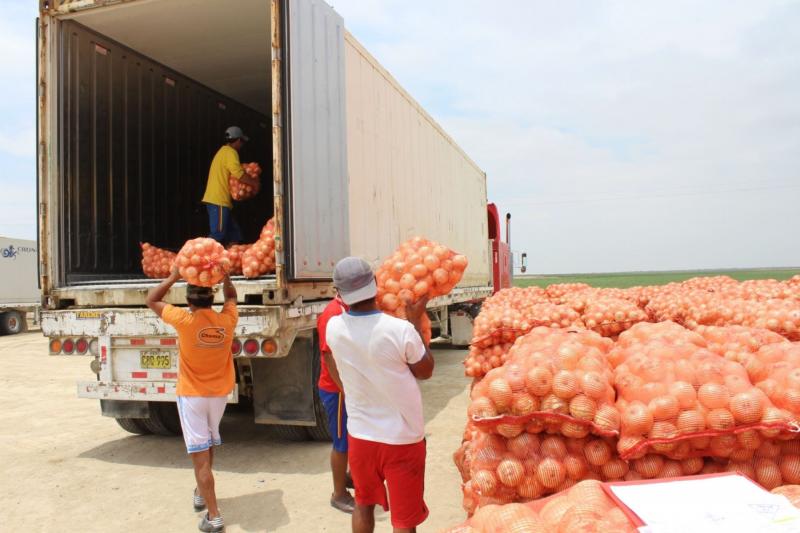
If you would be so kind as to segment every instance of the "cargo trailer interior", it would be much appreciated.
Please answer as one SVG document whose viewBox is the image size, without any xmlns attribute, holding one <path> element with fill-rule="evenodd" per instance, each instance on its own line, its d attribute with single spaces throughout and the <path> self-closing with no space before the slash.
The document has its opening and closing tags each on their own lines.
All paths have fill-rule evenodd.
<svg viewBox="0 0 800 533">
<path fill-rule="evenodd" d="M 235 204 L 234 213 L 243 231 L 244 242 L 255 242 L 264 223 L 273 215 L 271 92 L 271 36 L 269 2 L 262 0 L 198 3 L 192 0 L 151 0 L 111 5 L 105 8 L 80 10 L 61 18 L 58 31 L 57 84 L 59 184 L 62 192 L 58 215 L 61 279 L 68 285 L 141 280 L 141 241 L 176 251 L 187 239 L 208 235 L 208 218 L 202 201 L 211 160 L 223 141 L 224 128 L 238 124 L 250 138 L 240 153 L 241 162 L 258 162 L 263 168 L 261 193 L 253 199 Z"/>
</svg>

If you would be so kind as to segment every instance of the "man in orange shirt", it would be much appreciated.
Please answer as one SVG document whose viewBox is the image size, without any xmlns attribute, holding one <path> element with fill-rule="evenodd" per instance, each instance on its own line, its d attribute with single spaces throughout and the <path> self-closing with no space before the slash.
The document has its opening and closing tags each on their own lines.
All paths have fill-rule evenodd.
<svg viewBox="0 0 800 533">
<path fill-rule="evenodd" d="M 197 486 L 194 492 L 193 503 L 196 511 L 207 510 L 199 525 L 200 531 L 217 533 L 224 530 L 224 523 L 217 505 L 212 469 L 213 465 L 213 447 L 223 444 L 219 432 L 219 425 L 227 403 L 227 397 L 234 388 L 235 376 L 231 347 L 234 331 L 238 318 L 236 290 L 227 275 L 224 280 L 224 304 L 221 313 L 212 310 L 213 292 L 211 288 L 188 285 L 186 295 L 189 311 L 166 303 L 162 300 L 180 276 L 176 267 L 172 269 L 171 276 L 148 292 L 146 304 L 178 333 L 179 367 L 176 395 L 182 429 L 188 452 L 192 458 Z"/>
</svg>

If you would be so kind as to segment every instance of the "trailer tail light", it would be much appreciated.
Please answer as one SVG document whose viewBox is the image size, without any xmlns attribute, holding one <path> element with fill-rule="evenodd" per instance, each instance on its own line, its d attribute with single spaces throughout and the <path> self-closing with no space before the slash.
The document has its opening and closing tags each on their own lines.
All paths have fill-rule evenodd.
<svg viewBox="0 0 800 533">
<path fill-rule="evenodd" d="M 240 340 L 236 339 L 235 338 L 232 342 L 231 347 L 231 351 L 233 355 L 238 355 L 242 350 L 242 344 Z"/>
<path fill-rule="evenodd" d="M 89 349 L 89 341 L 84 338 L 80 338 L 75 344 L 75 349 L 78 354 L 82 355 L 86 354 Z"/>
<path fill-rule="evenodd" d="M 254 339 L 247 339 L 243 345 L 244 351 L 246 355 L 252 356 L 257 354 L 259 350 L 259 342 Z"/>
<path fill-rule="evenodd" d="M 54 339 L 50 341 L 50 353 L 52 354 L 56 354 L 60 353 L 62 348 L 62 344 L 60 340 L 58 339 Z"/>
<path fill-rule="evenodd" d="M 98 340 L 96 339 L 92 339 L 89 344 L 89 350 L 92 355 L 97 356 L 99 352 L 98 347 Z"/>
<path fill-rule="evenodd" d="M 71 339 L 67 339 L 63 341 L 62 346 L 63 353 L 67 354 L 69 355 L 74 353 L 75 349 L 75 342 Z"/>
<path fill-rule="evenodd" d="M 274 355 L 277 351 L 278 347 L 276 342 L 272 339 L 265 339 L 261 345 L 261 349 L 264 354 L 269 356 Z"/>
</svg>

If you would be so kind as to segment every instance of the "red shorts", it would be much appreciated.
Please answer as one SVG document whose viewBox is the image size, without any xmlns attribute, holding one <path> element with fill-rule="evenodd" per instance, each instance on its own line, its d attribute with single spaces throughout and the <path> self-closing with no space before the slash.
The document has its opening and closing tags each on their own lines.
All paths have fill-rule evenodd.
<svg viewBox="0 0 800 533">
<path fill-rule="evenodd" d="M 426 450 L 425 440 L 410 445 L 393 445 L 359 439 L 348 434 L 349 444 L 348 458 L 355 489 L 355 502 L 360 505 L 381 505 L 386 511 L 390 510 L 391 501 L 391 521 L 394 528 L 413 528 L 420 524 L 427 518 L 429 511 L 423 499 Z"/>
</svg>

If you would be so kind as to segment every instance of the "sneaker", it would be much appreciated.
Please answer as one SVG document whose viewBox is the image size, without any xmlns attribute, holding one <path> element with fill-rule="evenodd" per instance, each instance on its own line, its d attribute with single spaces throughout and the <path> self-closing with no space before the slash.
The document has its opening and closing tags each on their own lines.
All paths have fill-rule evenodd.
<svg viewBox="0 0 800 533">
<path fill-rule="evenodd" d="M 213 519 L 209 519 L 207 512 L 203 517 L 198 527 L 200 531 L 207 533 L 218 533 L 223 532 L 225 528 L 223 518 L 219 516 Z"/>
<path fill-rule="evenodd" d="M 193 494 L 193 507 L 196 512 L 200 512 L 206 508 L 206 503 L 204 499 L 198 492 L 196 487 Z"/>
<path fill-rule="evenodd" d="M 355 501 L 352 495 L 348 491 L 344 497 L 337 499 L 331 497 L 330 503 L 332 507 L 345 513 L 352 514 L 354 511 L 355 505 Z"/>
</svg>

